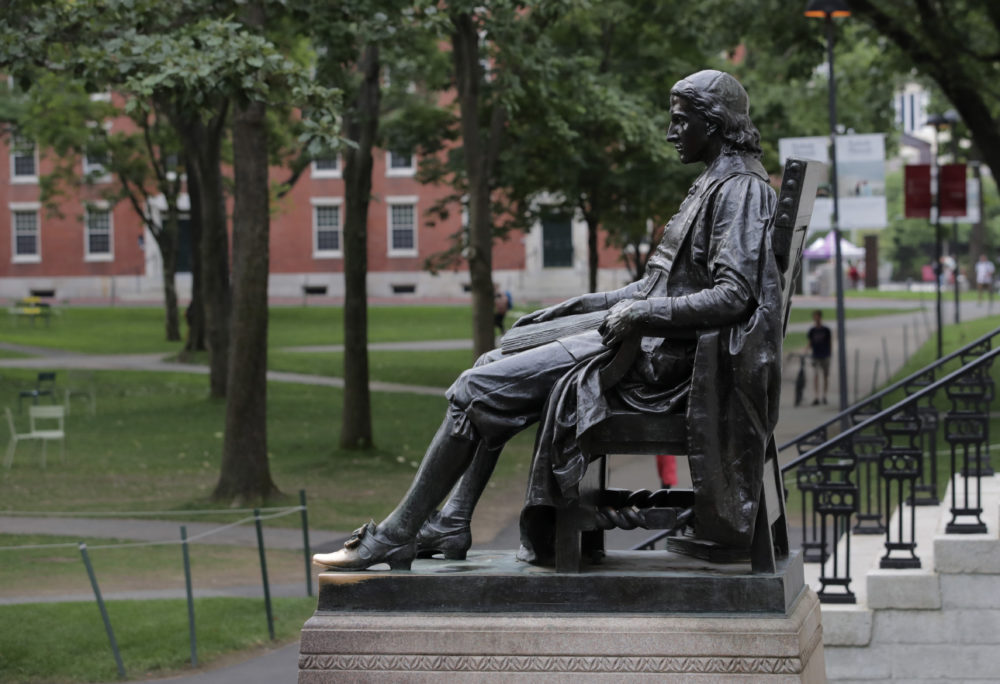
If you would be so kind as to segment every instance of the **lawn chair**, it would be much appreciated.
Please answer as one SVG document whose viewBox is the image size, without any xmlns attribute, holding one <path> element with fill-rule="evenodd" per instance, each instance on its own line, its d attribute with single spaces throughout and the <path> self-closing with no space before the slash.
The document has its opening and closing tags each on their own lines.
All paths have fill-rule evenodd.
<svg viewBox="0 0 1000 684">
<path fill-rule="evenodd" d="M 34 439 L 39 439 L 42 443 L 42 466 L 46 465 L 46 446 L 48 441 L 58 440 L 60 444 L 60 461 L 65 462 L 65 409 L 61 404 L 51 406 L 29 406 L 29 436 Z"/>
<path fill-rule="evenodd" d="M 22 403 L 24 398 L 31 398 L 33 404 L 37 405 L 39 396 L 49 396 L 52 403 L 55 403 L 56 381 L 56 372 L 38 372 L 36 380 L 36 387 L 19 391 L 19 397 L 18 404 L 19 414 L 22 410 Z"/>
<path fill-rule="evenodd" d="M 4 409 L 10 433 L 10 440 L 8 444 L 4 460 L 4 467 L 9 469 L 12 464 L 17 445 L 20 441 L 31 440 L 38 440 L 42 442 L 42 465 L 46 466 L 46 442 L 57 439 L 61 441 L 61 457 L 64 461 L 64 444 L 65 440 L 64 419 L 64 411 L 62 406 L 32 406 L 29 410 L 29 431 L 25 433 L 18 433 L 15 424 L 12 412 L 8 406 Z"/>
<path fill-rule="evenodd" d="M 692 490 L 628 491 L 607 488 L 607 458 L 614 454 L 669 454 L 687 455 L 687 419 L 685 415 L 658 415 L 617 409 L 607 420 L 593 427 L 581 436 L 581 449 L 592 459 L 579 486 L 580 497 L 567 507 L 558 509 L 556 517 L 556 569 L 560 572 L 579 572 L 584 557 L 598 559 L 604 554 L 604 531 L 615 527 L 672 530 L 683 528 L 689 519 L 696 498 Z M 747 549 L 728 549 L 706 541 L 677 537 L 668 540 L 668 549 L 715 562 L 749 561 L 753 573 L 775 573 L 778 559 L 788 554 L 788 540 L 781 479 L 772 434 L 765 457 L 763 482 L 760 488 L 752 545 Z M 818 180 L 819 163 L 788 159 L 773 223 L 772 244 L 782 276 L 782 302 L 785 325 Z M 631 365 L 641 340 L 635 337 L 625 342 L 600 378 L 602 387 L 614 386 Z"/>
<path fill-rule="evenodd" d="M 39 440 L 42 444 L 42 466 L 46 467 L 46 447 L 48 441 L 59 440 L 61 444 L 61 460 L 64 460 L 65 446 L 64 407 L 58 406 L 30 406 L 29 411 L 29 430 L 26 434 L 17 432 L 12 412 L 8 406 L 4 410 L 11 435 L 7 448 L 4 460 L 4 467 L 10 470 L 18 442 L 28 440 Z"/>
<path fill-rule="evenodd" d="M 76 398 L 82 398 L 88 405 L 90 415 L 96 415 L 96 395 L 94 377 L 93 372 L 85 372 L 85 373 L 70 371 L 68 377 L 68 385 L 64 395 L 64 403 L 67 415 L 71 414 L 71 399 Z"/>
</svg>

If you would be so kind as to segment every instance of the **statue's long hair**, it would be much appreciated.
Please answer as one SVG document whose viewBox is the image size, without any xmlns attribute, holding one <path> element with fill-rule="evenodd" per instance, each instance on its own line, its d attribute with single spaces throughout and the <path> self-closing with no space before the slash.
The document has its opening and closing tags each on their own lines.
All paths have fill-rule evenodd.
<svg viewBox="0 0 1000 684">
<path fill-rule="evenodd" d="M 715 127 L 723 139 L 723 154 L 745 153 L 759 159 L 762 155 L 760 144 L 760 134 L 747 113 L 733 111 L 719 98 L 710 93 L 698 89 L 688 82 L 683 80 L 676 84 L 670 94 L 684 98 L 706 121 L 711 126 Z"/>
</svg>

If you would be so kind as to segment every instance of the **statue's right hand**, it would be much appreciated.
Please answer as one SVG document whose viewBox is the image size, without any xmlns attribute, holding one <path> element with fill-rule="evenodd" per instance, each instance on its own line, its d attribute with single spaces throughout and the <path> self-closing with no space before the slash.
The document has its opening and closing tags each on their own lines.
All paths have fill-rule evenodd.
<svg viewBox="0 0 1000 684">
<path fill-rule="evenodd" d="M 521 317 L 514 323 L 512 327 L 517 327 L 536 323 L 540 323 L 564 316 L 579 313 L 580 297 L 575 297 L 558 304 L 538 310 Z"/>
</svg>

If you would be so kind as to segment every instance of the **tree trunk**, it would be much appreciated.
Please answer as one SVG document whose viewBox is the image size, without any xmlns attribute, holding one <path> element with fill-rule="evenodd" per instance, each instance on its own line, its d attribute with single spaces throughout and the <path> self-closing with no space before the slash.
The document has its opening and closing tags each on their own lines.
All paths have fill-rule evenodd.
<svg viewBox="0 0 1000 684">
<path fill-rule="evenodd" d="M 204 302 L 202 283 L 202 262 L 200 246 L 201 234 L 201 220 L 202 212 L 200 196 L 197 183 L 188 182 L 188 191 L 190 206 L 190 232 L 192 279 L 191 299 L 185 314 L 186 321 L 188 328 L 188 334 L 184 352 L 206 351 Z M 185 163 L 185 168 L 190 168 L 190 164 Z"/>
<path fill-rule="evenodd" d="M 492 230 L 490 192 L 491 159 L 480 129 L 480 99 L 481 69 L 479 61 L 478 31 L 470 13 L 459 13 L 452 17 L 453 27 L 452 42 L 461 121 L 462 142 L 468 187 L 469 239 L 468 259 L 473 307 L 473 342 L 476 356 L 486 353 L 495 347 L 493 316 L 494 310 L 492 272 Z"/>
<path fill-rule="evenodd" d="M 269 243 L 269 212 L 268 145 L 264 102 L 252 101 L 235 109 L 233 127 L 234 195 L 233 240 L 233 292 L 232 339 L 239 340 L 229 353 L 229 359 L 225 433 L 220 477 L 212 497 L 218 500 L 248 502 L 262 500 L 278 492 L 269 472 L 267 449 L 267 362 Z M 248 23 L 256 28 L 262 25 L 263 13 L 259 2 L 246 8 Z"/>
<path fill-rule="evenodd" d="M 357 148 L 348 149 L 344 156 L 345 212 L 343 237 L 345 290 L 344 321 L 344 391 L 340 445 L 343 449 L 367 449 L 373 447 L 367 345 L 367 220 L 372 181 L 372 150 L 378 126 L 381 94 L 379 84 L 379 52 L 377 46 L 365 46 L 359 66 L 362 77 L 356 101 L 351 112 L 345 114 L 345 137 L 357 143 Z"/>
<path fill-rule="evenodd" d="M 229 251 L 223 177 L 220 165 L 222 134 L 227 106 L 222 104 L 221 109 L 207 125 L 199 119 L 189 120 L 183 128 L 182 138 L 190 165 L 189 184 L 192 178 L 198 186 L 201 209 L 201 233 L 199 247 L 201 252 L 202 300 L 205 316 L 207 346 L 210 352 L 210 397 L 219 398 L 226 397 L 229 345 L 229 330 L 231 310 L 231 297 L 229 277 Z"/>
<path fill-rule="evenodd" d="M 176 204 L 176 197 L 173 203 L 168 208 L 165 224 L 156 237 L 157 244 L 160 250 L 162 259 L 162 276 L 164 292 L 165 318 L 165 332 L 167 341 L 180 341 L 181 338 L 176 287 L 176 270 L 179 227 L 179 219 Z"/>
</svg>

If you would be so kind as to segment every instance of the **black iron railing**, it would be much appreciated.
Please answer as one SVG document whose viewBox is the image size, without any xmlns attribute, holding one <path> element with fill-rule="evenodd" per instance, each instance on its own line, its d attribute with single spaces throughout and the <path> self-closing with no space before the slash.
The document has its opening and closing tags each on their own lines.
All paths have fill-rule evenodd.
<svg viewBox="0 0 1000 684">
<path fill-rule="evenodd" d="M 856 597 L 851 589 L 850 558 L 852 533 L 877 531 L 886 535 L 885 553 L 880 562 L 882 568 L 915 568 L 921 565 L 916 546 L 915 511 L 913 504 L 919 505 L 938 493 L 920 487 L 937 479 L 926 467 L 936 467 L 937 426 L 944 424 L 944 440 L 950 451 L 950 472 L 965 480 L 961 488 L 953 487 L 947 533 L 985 532 L 981 501 L 981 476 L 989 474 L 989 410 L 995 394 L 990 368 L 1000 349 L 988 349 L 991 335 L 949 356 L 959 359 L 964 365 L 936 380 L 918 383 L 905 383 L 911 394 L 888 408 L 876 411 L 846 412 L 856 424 L 817 445 L 817 430 L 806 434 L 797 445 L 803 453 L 781 468 L 799 489 L 802 499 L 802 544 L 805 560 L 822 564 L 818 594 L 823 602 L 854 603 Z M 939 410 L 932 400 L 941 391 L 951 404 L 947 410 Z M 891 527 L 888 520 L 894 509 L 900 511 Z M 925 369 L 914 375 L 925 377 L 931 370 Z"/>
<path fill-rule="evenodd" d="M 857 600 L 851 587 L 851 534 L 885 534 L 885 553 L 880 562 L 882 568 L 916 568 L 922 564 L 916 549 L 915 505 L 938 505 L 938 435 L 941 425 L 950 453 L 950 472 L 964 479 L 964 488 L 952 487 L 947 534 L 983 532 L 980 477 L 994 474 L 989 464 L 989 410 L 995 394 L 990 368 L 1000 349 L 991 349 L 993 339 L 1000 334 L 1000 327 L 914 373 L 894 383 L 779 447 L 780 452 L 794 447 L 800 454 L 782 468 L 786 487 L 794 487 L 800 496 L 801 549 L 805 562 L 821 563 L 819 598 L 826 603 L 853 603 Z M 636 546 L 635 550 L 650 550 L 667 535 L 661 532 Z M 950 401 L 950 408 L 941 411 L 934 402 L 939 391 Z M 908 396 L 887 408 L 882 406 L 900 390 Z M 957 361 L 962 365 L 945 374 L 945 365 Z M 898 509 L 899 514 L 890 528 L 891 512 Z"/>
</svg>

